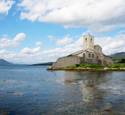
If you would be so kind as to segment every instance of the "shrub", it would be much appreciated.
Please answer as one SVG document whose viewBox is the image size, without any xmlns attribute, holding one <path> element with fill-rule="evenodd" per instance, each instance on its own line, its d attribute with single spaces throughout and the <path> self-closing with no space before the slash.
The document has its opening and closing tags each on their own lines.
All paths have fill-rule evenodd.
<svg viewBox="0 0 125 115">
<path fill-rule="evenodd" d="M 121 59 L 118 63 L 125 63 L 125 59 Z"/>
<path fill-rule="evenodd" d="M 90 68 L 103 68 L 103 66 L 98 64 L 76 64 L 76 68 L 77 67 Z"/>
</svg>

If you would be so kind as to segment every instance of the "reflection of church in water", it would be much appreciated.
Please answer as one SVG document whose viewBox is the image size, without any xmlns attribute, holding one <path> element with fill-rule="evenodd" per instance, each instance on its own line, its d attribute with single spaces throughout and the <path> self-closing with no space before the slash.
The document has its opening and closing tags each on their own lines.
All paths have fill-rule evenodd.
<svg viewBox="0 0 125 115">
<path fill-rule="evenodd" d="M 81 81 L 80 84 L 80 88 L 82 95 L 83 101 L 88 102 L 89 103 L 90 101 L 90 103 L 98 100 L 103 98 L 103 97 L 105 93 L 106 92 L 104 92 L 98 88 L 99 85 L 105 81 L 105 79 L 100 78 L 98 78 L 102 76 L 101 75 L 100 73 L 98 77 L 96 74 L 96 78 L 93 73 L 93 78 L 89 77 L 84 81 Z M 104 74 L 103 72 L 102 74 Z"/>
<path fill-rule="evenodd" d="M 112 105 L 108 103 L 108 104 L 104 102 L 104 99 L 107 94 L 106 90 L 104 90 L 100 89 L 101 84 L 105 83 L 109 81 L 109 78 L 104 77 L 104 76 L 112 74 L 110 73 L 106 73 L 102 72 L 96 73 L 91 73 L 93 74 L 86 72 L 87 73 L 80 72 L 76 73 L 78 72 L 69 72 L 71 73 L 66 72 L 65 77 L 65 82 L 68 83 L 74 83 L 74 82 L 78 83 L 79 87 L 79 90 L 81 94 L 81 98 L 84 105 L 85 104 L 84 106 L 88 106 L 89 107 L 88 105 L 90 105 L 90 108 L 93 109 L 98 108 L 98 110 L 104 110 L 104 109 L 108 110 L 112 108 Z"/>
</svg>

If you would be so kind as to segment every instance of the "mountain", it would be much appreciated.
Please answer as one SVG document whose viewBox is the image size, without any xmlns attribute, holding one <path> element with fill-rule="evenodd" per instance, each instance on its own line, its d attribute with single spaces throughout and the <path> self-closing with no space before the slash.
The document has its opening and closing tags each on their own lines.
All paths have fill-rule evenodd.
<svg viewBox="0 0 125 115">
<path fill-rule="evenodd" d="M 110 55 L 113 59 L 125 59 L 125 52 L 121 52 L 117 53 Z"/>
<path fill-rule="evenodd" d="M 52 62 L 48 62 L 44 63 L 32 64 L 32 66 L 49 66 L 50 64 L 50 66 L 54 63 Z"/>
<path fill-rule="evenodd" d="M 7 61 L 3 59 L 0 59 L 0 66 L 9 66 L 14 65 L 14 64 Z"/>
<path fill-rule="evenodd" d="M 40 63 L 36 64 L 30 64 L 32 65 L 26 64 L 14 64 L 3 59 L 0 59 L 0 66 L 14 66 L 12 65 L 17 66 L 48 66 L 53 64 L 53 62 Z"/>
</svg>

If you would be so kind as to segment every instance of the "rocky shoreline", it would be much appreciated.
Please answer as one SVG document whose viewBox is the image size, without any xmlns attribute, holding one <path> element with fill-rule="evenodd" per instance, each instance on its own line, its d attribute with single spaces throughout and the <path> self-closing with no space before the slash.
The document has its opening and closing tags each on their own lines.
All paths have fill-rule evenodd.
<svg viewBox="0 0 125 115">
<path fill-rule="evenodd" d="M 50 67 L 46 69 L 52 71 L 57 71 L 61 70 L 66 71 L 125 71 L 125 68 L 107 68 L 109 67 L 101 68 L 96 69 L 98 68 L 54 68 Z"/>
</svg>

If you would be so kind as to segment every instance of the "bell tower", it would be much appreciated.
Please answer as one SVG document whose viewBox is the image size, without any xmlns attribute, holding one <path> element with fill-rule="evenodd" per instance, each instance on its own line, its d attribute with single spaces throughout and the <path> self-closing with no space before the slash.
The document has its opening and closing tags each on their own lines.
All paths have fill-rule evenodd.
<svg viewBox="0 0 125 115">
<path fill-rule="evenodd" d="M 83 39 L 84 43 L 84 49 L 94 49 L 94 36 L 93 36 L 89 34 L 85 35 L 83 37 L 84 41 Z"/>
</svg>

